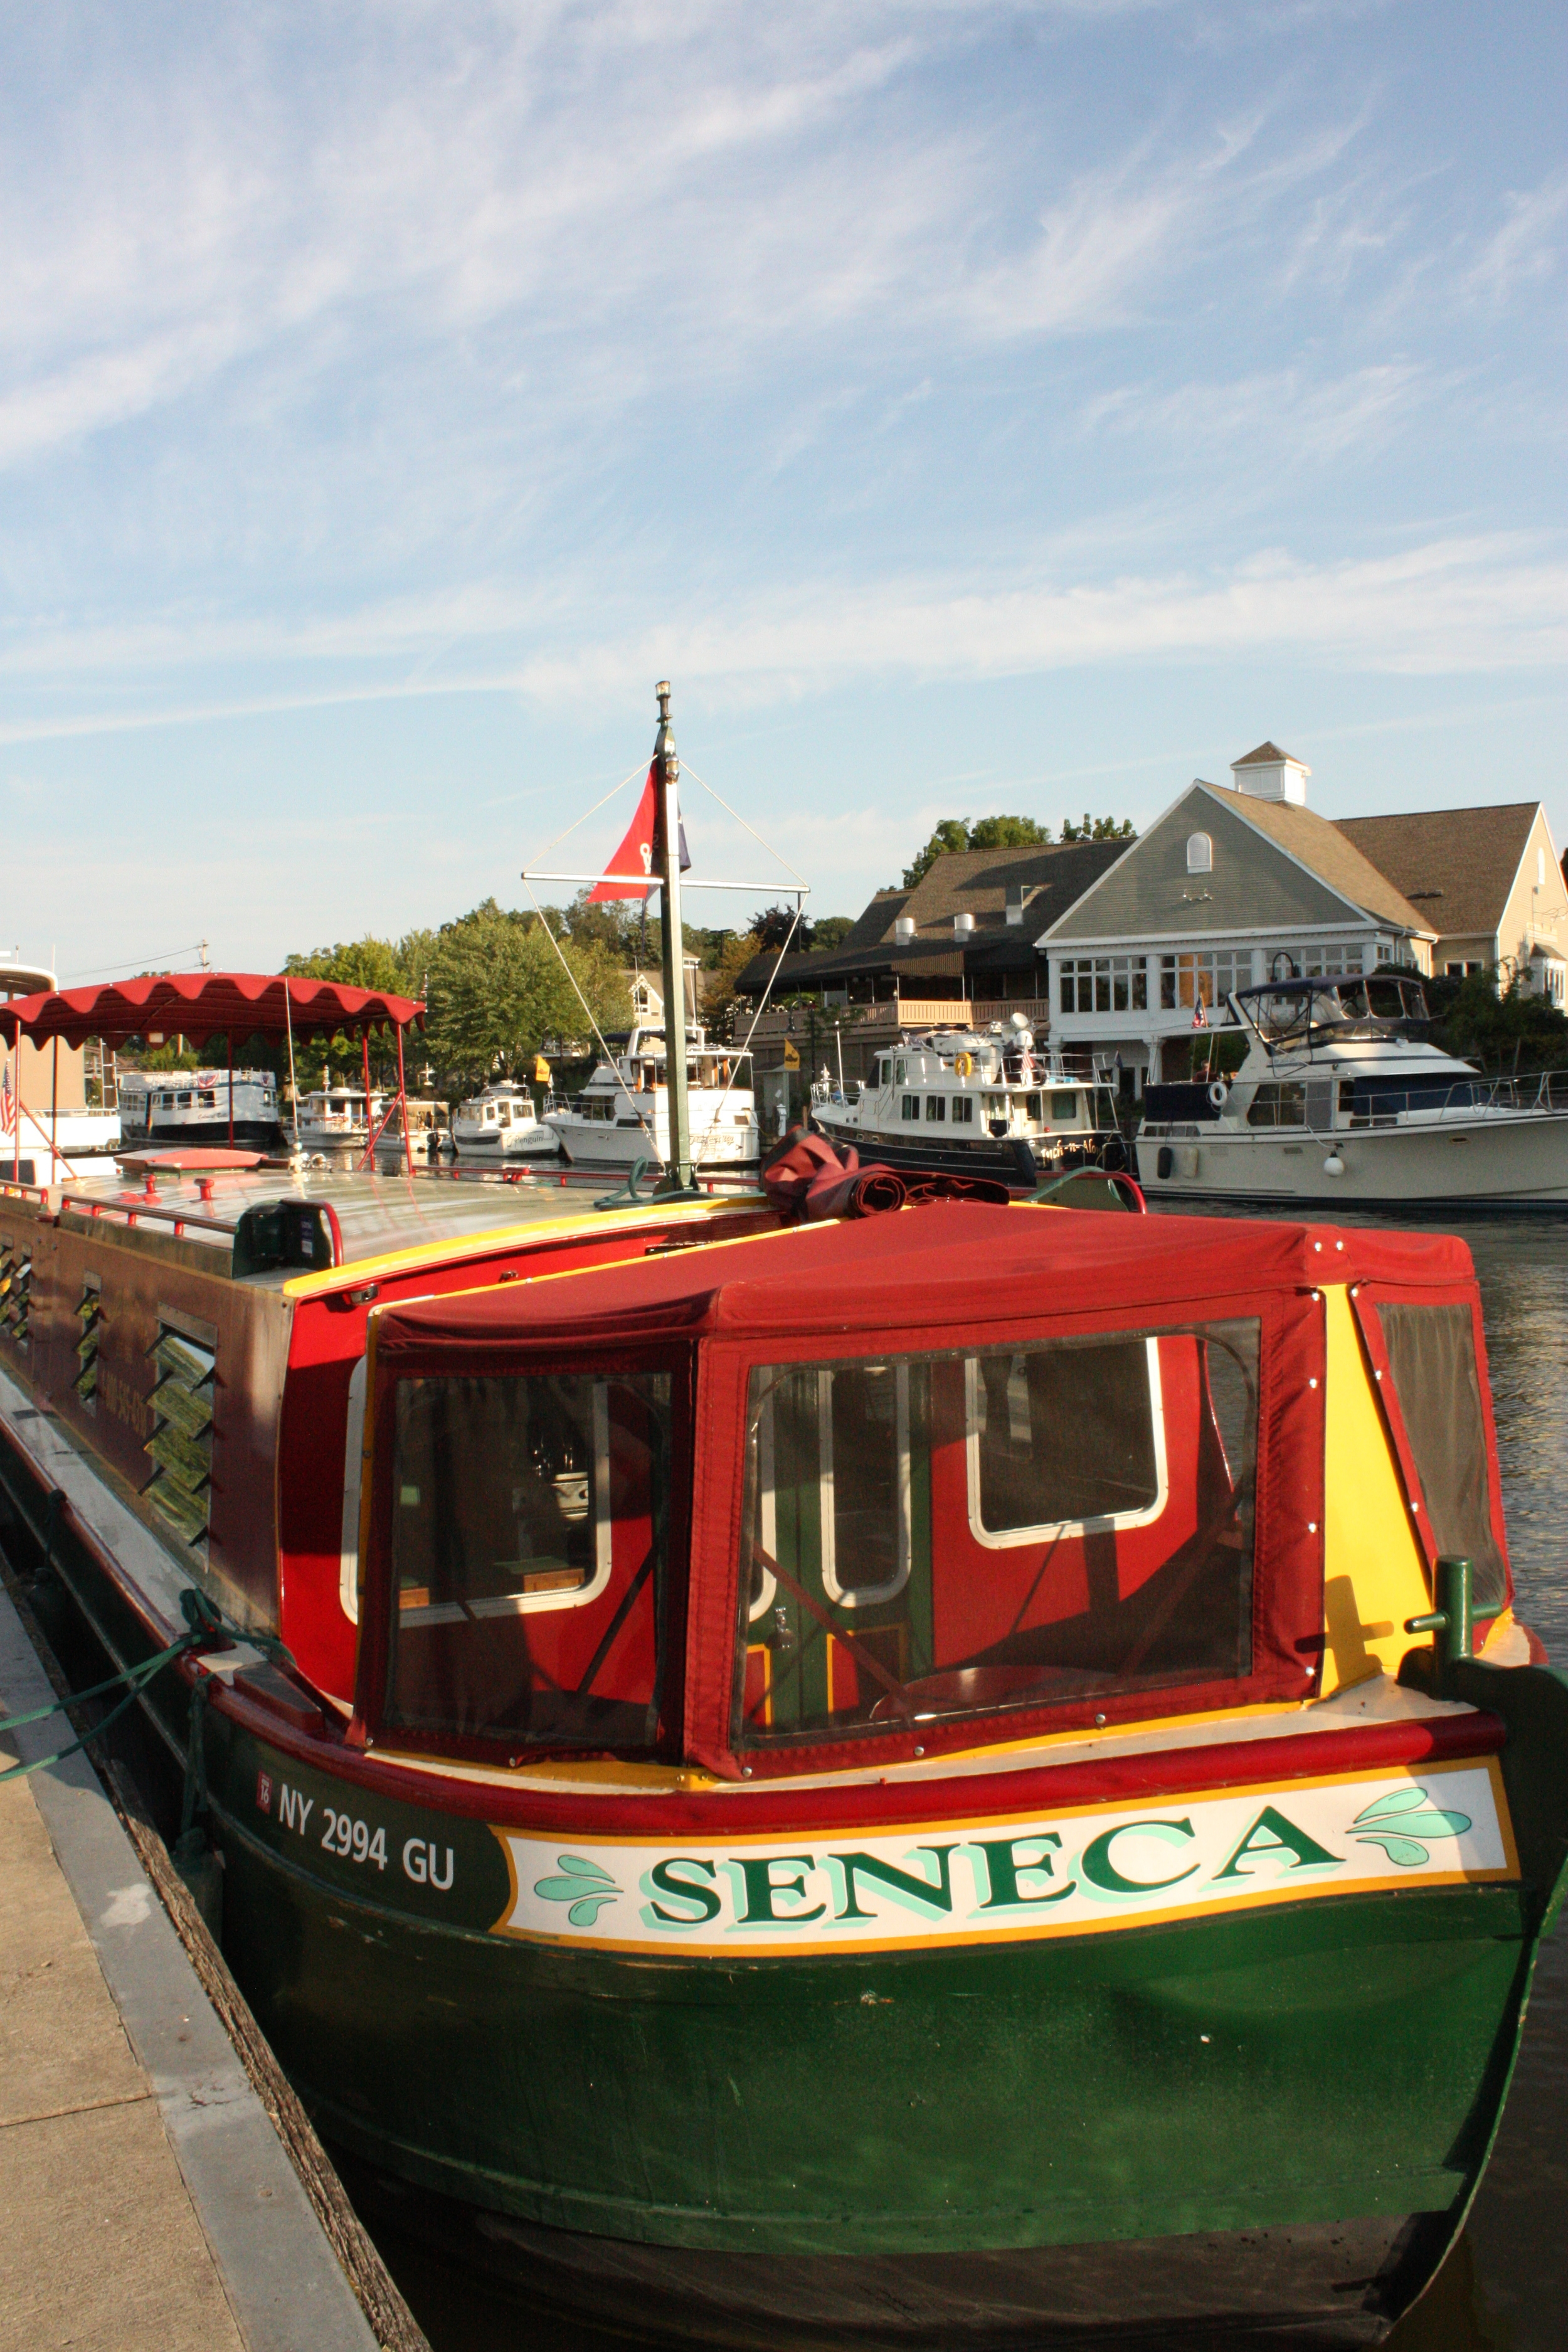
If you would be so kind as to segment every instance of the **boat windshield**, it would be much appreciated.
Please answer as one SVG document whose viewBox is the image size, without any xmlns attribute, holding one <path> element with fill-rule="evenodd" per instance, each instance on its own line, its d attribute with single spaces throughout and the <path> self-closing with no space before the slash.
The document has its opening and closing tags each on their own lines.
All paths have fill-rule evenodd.
<svg viewBox="0 0 1568 2352">
<path fill-rule="evenodd" d="M 1424 992 L 1418 981 L 1386 971 L 1373 974 L 1282 982 L 1238 992 L 1236 1002 L 1267 1044 L 1306 1037 L 1310 1032 L 1342 1028 L 1348 1025 L 1424 1023 L 1429 1018 Z"/>
<path fill-rule="evenodd" d="M 571 1747 L 633 1750 L 652 1747 L 658 1725 L 669 1436 L 669 1375 L 652 1374 L 412 1379 L 397 1385 L 392 1554 L 394 1593 L 384 1719 L 389 1727 L 441 1739 L 502 1742 L 510 1749 Z"/>
<path fill-rule="evenodd" d="M 733 1738 L 740 1748 L 1174 1685 L 1224 1682 L 1249 1674 L 1259 1324 L 1250 1318 L 1155 1332 L 1087 1335 L 994 1351 L 754 1368 L 751 1376 L 740 1626 L 735 1671 Z"/>
</svg>

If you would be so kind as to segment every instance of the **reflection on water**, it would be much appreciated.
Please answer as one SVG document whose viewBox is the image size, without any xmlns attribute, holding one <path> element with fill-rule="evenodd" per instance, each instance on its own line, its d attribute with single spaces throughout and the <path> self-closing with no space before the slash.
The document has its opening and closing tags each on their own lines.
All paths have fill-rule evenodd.
<svg viewBox="0 0 1568 2352">
<path fill-rule="evenodd" d="M 1559 2352 L 1568 2306 L 1568 1926 L 1562 1926 L 1540 1958 L 1519 2067 L 1491 2162 L 1462 2239 L 1422 2303 L 1384 2340 L 1388 2352 Z M 1555 1663 L 1568 1661 L 1568 1552 L 1562 1532 L 1568 1516 L 1568 1221 L 1481 1222 L 1455 1227 L 1472 1249 L 1482 1290 L 1510 1543 L 1520 1613 L 1542 1634 Z M 426 2252 L 378 2232 L 378 2243 L 437 2352 L 627 2352 L 628 2342 L 531 2309 L 514 2296 L 487 2287 Z M 1280 2337 L 1255 2338 L 1226 2333 L 1226 2352 L 1280 2352 Z M 1119 2338 L 1120 2352 L 1165 2352 L 1163 2343 Z"/>
</svg>

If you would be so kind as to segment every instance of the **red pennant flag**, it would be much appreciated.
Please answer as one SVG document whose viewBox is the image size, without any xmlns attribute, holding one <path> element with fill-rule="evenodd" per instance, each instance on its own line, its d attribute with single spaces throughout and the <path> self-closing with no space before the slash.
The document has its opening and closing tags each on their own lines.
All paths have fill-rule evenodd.
<svg viewBox="0 0 1568 2352">
<path fill-rule="evenodd" d="M 651 877 L 656 809 L 655 768 L 651 765 L 633 821 L 606 870 L 606 876 L 627 876 L 640 871 Z M 640 898 L 645 901 L 656 886 L 651 879 L 646 886 L 605 879 L 588 894 L 588 903 Z"/>
</svg>

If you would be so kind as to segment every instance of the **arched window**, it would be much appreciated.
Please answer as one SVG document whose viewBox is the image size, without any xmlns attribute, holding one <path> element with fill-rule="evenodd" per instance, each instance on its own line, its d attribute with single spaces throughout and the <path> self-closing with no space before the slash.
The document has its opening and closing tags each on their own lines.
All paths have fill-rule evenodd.
<svg viewBox="0 0 1568 2352">
<path fill-rule="evenodd" d="M 1213 870 L 1213 846 L 1211 838 L 1205 832 L 1195 832 L 1188 837 L 1186 845 L 1186 866 L 1189 874 L 1208 874 Z"/>
</svg>

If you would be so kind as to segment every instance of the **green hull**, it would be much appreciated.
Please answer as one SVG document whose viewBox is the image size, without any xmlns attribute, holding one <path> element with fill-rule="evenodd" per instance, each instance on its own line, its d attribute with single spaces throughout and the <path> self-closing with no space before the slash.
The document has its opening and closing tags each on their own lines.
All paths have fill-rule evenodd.
<svg viewBox="0 0 1568 2352">
<path fill-rule="evenodd" d="M 864 2317 L 867 2270 L 1016 2268 L 1035 2250 L 1073 2249 L 1080 2311 L 1059 2261 L 1037 2265 L 1025 2336 L 1041 2330 L 1040 2294 L 1056 2294 L 1071 2333 L 1152 2298 L 1162 2326 L 1182 2306 L 1325 2327 L 1331 2341 L 1372 2340 L 1433 2273 L 1480 2177 L 1517 2048 L 1541 1909 L 1518 1885 L 1408 1887 L 1056 1938 L 831 1957 L 647 1959 L 490 1934 L 508 1895 L 500 1844 L 483 1824 L 378 1804 L 395 1860 L 405 1835 L 454 1843 L 468 1925 L 410 1916 L 397 1874 L 336 1857 L 256 1811 L 256 1775 L 331 1795 L 331 1785 L 226 1726 L 226 1760 L 214 1784 L 215 1828 L 226 1857 L 225 1942 L 259 2020 L 326 2136 L 382 2172 L 496 2219 L 483 2250 L 569 2276 L 625 2277 L 629 2308 L 684 2283 L 719 2342 L 829 2342 L 834 2320 L 763 2323 L 797 2273 L 826 2293 L 824 2261 L 847 2273 L 835 2307 L 869 2342 L 921 2342 L 943 2293 L 935 2275 L 899 2328 Z M 942 2341 L 1008 2341 L 992 2308 L 976 2333 L 950 2317 Z"/>
</svg>

